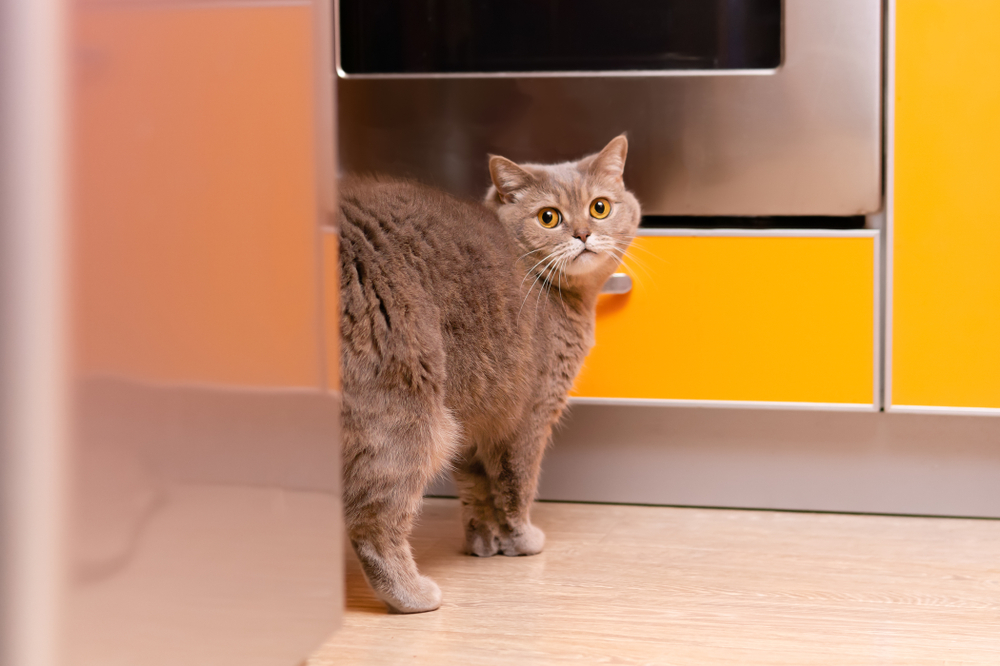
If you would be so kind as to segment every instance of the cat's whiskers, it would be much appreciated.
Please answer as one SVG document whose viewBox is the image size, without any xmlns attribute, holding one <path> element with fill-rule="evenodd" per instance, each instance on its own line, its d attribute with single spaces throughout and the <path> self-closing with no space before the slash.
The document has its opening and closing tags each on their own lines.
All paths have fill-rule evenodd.
<svg viewBox="0 0 1000 666">
<path fill-rule="evenodd" d="M 613 244 L 620 262 L 624 264 L 626 259 L 628 260 L 628 266 L 641 270 L 651 279 L 655 282 L 655 277 L 640 258 L 631 253 L 631 250 L 638 246 L 632 245 L 627 242 L 609 238 L 608 243 Z"/>
<path fill-rule="evenodd" d="M 537 273 L 534 280 L 529 287 L 526 293 L 518 312 L 516 323 L 519 322 L 520 314 L 531 292 L 540 279 L 542 279 L 548 266 L 555 260 L 558 249 L 558 247 L 533 266 L 522 281 L 521 286 L 530 275 L 531 271 L 541 263 L 546 262 L 544 267 Z M 538 294 L 541 295 L 541 287 Z M 536 303 L 536 312 L 537 310 L 537 301 Z"/>
<path fill-rule="evenodd" d="M 555 255 L 562 253 L 568 244 L 567 243 L 563 243 L 556 246 L 549 254 L 544 257 L 529 269 L 522 280 L 521 285 L 530 277 L 538 266 L 544 263 L 548 266 L 548 260 Z M 544 274 L 546 267 L 544 267 L 535 273 L 537 282 L 537 275 Z M 531 252 L 544 251 L 540 248 Z"/>
<path fill-rule="evenodd" d="M 575 248 L 571 247 L 567 247 L 561 255 L 559 260 L 553 268 L 557 275 L 558 280 L 556 284 L 559 295 L 559 302 L 566 311 L 566 306 L 561 289 L 561 279 L 564 273 L 565 266 L 575 257 Z M 549 289 L 549 293 L 551 293 L 552 280 L 548 279 Z"/>
<path fill-rule="evenodd" d="M 521 287 L 523 284 L 532 274 L 535 268 L 544 262 L 545 262 L 557 251 L 553 249 L 553 252 L 547 255 L 529 269 L 528 270 L 525 275 L 521 282 Z M 540 248 L 538 251 L 542 251 Z M 529 290 L 530 293 L 530 287 Z"/>
<path fill-rule="evenodd" d="M 562 270 L 560 274 L 559 290 L 560 298 L 560 302 L 564 310 L 564 311 L 568 316 L 569 310 L 564 297 L 561 290 L 561 277 L 566 265 L 573 259 L 571 258 L 566 258 L 563 262 Z"/>
<path fill-rule="evenodd" d="M 664 262 L 663 257 L 641 246 L 631 242 L 631 239 L 627 240 L 612 239 L 617 245 L 625 248 L 624 257 L 628 259 L 630 265 L 641 270 L 651 279 L 655 282 L 655 276 L 646 264 L 645 261 L 636 255 L 632 250 L 639 250 L 646 253 L 646 259 L 651 257 L 660 262 Z M 610 233 L 609 236 L 615 236 Z"/>
<path fill-rule="evenodd" d="M 515 260 L 515 265 L 520 261 L 525 258 L 529 255 L 534 253 L 543 251 L 543 248 L 536 248 L 525 253 L 518 257 L 516 261 Z"/>
<path fill-rule="evenodd" d="M 623 240 L 609 234 L 599 237 L 598 242 L 605 243 L 619 247 L 623 247 L 627 248 L 636 247 L 628 240 Z"/>
<path fill-rule="evenodd" d="M 554 270 L 561 276 L 562 272 L 559 265 L 567 258 L 575 256 L 575 249 L 574 244 L 566 242 L 559 245 L 553 252 L 553 255 L 557 253 L 555 262 L 547 263 L 543 270 L 551 274 Z M 551 275 L 546 275 L 545 280 L 545 290 L 547 294 L 550 293 L 552 282 Z M 537 318 L 537 310 L 542 292 L 542 288 L 536 297 L 535 315 Z"/>
<path fill-rule="evenodd" d="M 656 276 L 645 264 L 642 260 L 629 252 L 629 250 L 625 250 L 622 254 L 622 264 L 633 269 L 633 274 L 641 281 L 640 277 L 635 270 L 641 271 L 647 277 L 655 283 L 656 281 Z"/>
<path fill-rule="evenodd" d="M 568 261 L 564 259 L 560 267 L 558 280 L 557 287 L 560 301 L 565 311 L 566 307 L 565 302 L 561 288 L 561 280 L 564 268 Z"/>
<path fill-rule="evenodd" d="M 640 244 L 633 243 L 633 237 L 619 234 L 606 234 L 611 238 L 618 242 L 627 244 L 632 248 L 643 252 L 651 257 L 662 261 L 663 259 L 660 255 L 652 251 Z"/>
<path fill-rule="evenodd" d="M 642 259 L 631 252 L 632 248 L 627 245 L 621 244 L 614 246 L 615 250 L 621 253 L 623 257 L 627 257 L 632 262 L 646 271 L 647 267 Z"/>
<path fill-rule="evenodd" d="M 613 238 L 608 235 L 602 235 L 594 238 L 592 242 L 592 248 L 597 251 L 610 253 L 615 250 L 623 250 L 627 248 L 627 244 L 624 243 Z"/>
<path fill-rule="evenodd" d="M 640 287 L 640 288 L 645 289 L 646 285 L 641 274 L 632 269 L 628 274 L 636 280 Z M 635 266 L 630 265 L 626 264 L 624 260 L 626 257 L 622 255 L 618 255 L 620 263 L 624 266 L 631 268 L 635 268 Z M 649 277 L 648 272 L 646 277 Z"/>
<path fill-rule="evenodd" d="M 628 254 L 627 249 L 619 248 L 614 248 L 609 251 L 615 258 L 619 264 L 631 268 L 638 268 L 645 272 L 647 276 L 655 282 L 655 279 L 644 266 L 643 267 L 634 256 Z M 645 284 L 641 276 L 633 270 L 632 275 L 643 289 L 645 289 Z M 630 264 L 625 263 L 626 258 L 630 260 Z"/>
<path fill-rule="evenodd" d="M 519 322 L 519 318 L 527 299 L 530 295 L 535 286 L 538 282 L 541 277 L 541 272 L 535 274 L 535 278 L 529 286 L 528 290 L 526 291 L 520 307 L 518 313 L 517 317 L 516 322 Z M 524 281 L 522 280 L 522 286 Z"/>
<path fill-rule="evenodd" d="M 648 248 L 646 248 L 641 245 L 637 245 L 628 240 L 620 239 L 614 239 L 616 243 L 621 243 L 628 246 L 630 249 L 637 250 L 644 253 L 648 257 L 662 261 L 664 258 L 657 254 Z"/>
<path fill-rule="evenodd" d="M 629 260 L 631 264 L 642 271 L 655 282 L 655 277 L 644 261 L 631 251 L 638 250 L 646 253 L 645 259 L 651 258 L 659 262 L 664 263 L 664 258 L 639 244 L 632 243 L 632 237 L 614 234 L 608 234 L 621 246 L 626 246 L 626 251 L 624 254 Z"/>
<path fill-rule="evenodd" d="M 559 301 L 566 309 L 566 302 L 563 297 L 562 288 L 562 278 L 566 271 L 566 267 L 579 253 L 576 247 L 576 243 L 570 241 L 558 245 L 554 251 L 556 253 L 556 261 L 550 265 L 546 265 L 546 274 L 545 278 L 547 295 L 552 293 L 552 286 L 554 283 L 559 293 Z M 541 299 L 541 290 L 535 300 L 535 311 L 537 312 L 539 303 Z M 555 274 L 555 280 L 552 279 Z"/>
<path fill-rule="evenodd" d="M 540 289 L 536 297 L 536 303 L 534 311 L 537 318 L 537 311 L 543 291 L 546 293 L 547 298 L 550 291 L 552 282 L 551 273 L 556 270 L 556 267 L 561 260 L 563 254 L 560 254 L 555 257 L 554 261 L 546 265 L 544 270 L 546 274 L 543 281 L 543 285 Z"/>
<path fill-rule="evenodd" d="M 557 287 L 560 296 L 559 301 L 567 315 L 569 313 L 564 296 L 561 290 L 561 279 L 565 272 L 565 268 L 577 255 L 572 251 L 566 253 L 559 265 L 559 280 Z"/>
</svg>

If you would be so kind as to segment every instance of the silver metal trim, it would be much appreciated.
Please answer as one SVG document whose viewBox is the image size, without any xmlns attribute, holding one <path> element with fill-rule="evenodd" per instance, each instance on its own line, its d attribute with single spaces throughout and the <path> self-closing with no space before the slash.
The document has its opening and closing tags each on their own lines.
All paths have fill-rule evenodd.
<svg viewBox="0 0 1000 666">
<path fill-rule="evenodd" d="M 625 294 L 630 292 L 633 285 L 632 279 L 627 273 L 615 273 L 606 281 L 602 288 L 600 293 L 616 295 Z"/>
<path fill-rule="evenodd" d="M 620 78 L 656 76 L 661 77 L 747 76 L 768 76 L 776 73 L 782 68 L 750 69 L 712 70 L 661 70 L 571 71 L 521 72 L 474 72 L 452 73 L 430 73 L 350 74 L 344 71 L 342 67 L 340 40 L 336 38 L 335 47 L 335 70 L 338 78 L 358 80 L 369 79 L 448 79 L 533 78 L 614 77 Z M 339 0 L 333 0 L 334 16 L 339 20 Z"/>
<path fill-rule="evenodd" d="M 883 348 L 883 306 L 881 270 L 882 260 L 882 233 L 879 229 L 873 239 L 873 269 L 872 273 L 873 289 L 873 306 L 874 310 L 872 323 L 873 333 L 873 404 L 877 412 L 881 411 L 883 403 L 882 386 Z"/>
<path fill-rule="evenodd" d="M 886 409 L 886 412 L 894 414 L 950 415 L 961 416 L 977 416 L 1000 417 L 1000 408 L 953 407 L 922 406 L 902 405 L 896 405 Z"/>
<path fill-rule="evenodd" d="M 837 230 L 829 229 L 689 229 L 676 228 L 666 229 L 640 228 L 636 237 L 724 237 L 799 238 L 860 238 L 877 237 L 880 232 L 876 229 Z"/>
<path fill-rule="evenodd" d="M 336 71 L 339 78 L 350 80 L 379 79 L 385 80 L 396 79 L 475 79 L 508 78 L 524 79 L 539 78 L 637 78 L 660 77 L 725 77 L 770 76 L 779 72 L 781 68 L 767 69 L 701 70 L 667 70 L 571 71 L 521 72 L 472 72 L 450 73 L 400 73 L 378 74 L 348 74 L 342 68 L 340 62 L 340 51 L 338 47 Z"/>
<path fill-rule="evenodd" d="M 672 399 L 647 399 L 570 397 L 569 405 L 598 405 L 703 408 L 787 410 L 841 411 L 846 412 L 875 412 L 879 411 L 874 404 L 860 403 L 783 402 L 775 401 L 686 400 Z"/>
<path fill-rule="evenodd" d="M 886 239 L 885 258 L 885 314 L 883 406 L 888 412 L 892 407 L 892 393 L 894 277 L 894 219 L 895 213 L 894 198 L 895 140 L 896 51 L 896 0 L 888 0 L 886 38 L 885 115 L 884 128 L 885 144 L 885 197 L 886 220 L 885 229 Z"/>
</svg>

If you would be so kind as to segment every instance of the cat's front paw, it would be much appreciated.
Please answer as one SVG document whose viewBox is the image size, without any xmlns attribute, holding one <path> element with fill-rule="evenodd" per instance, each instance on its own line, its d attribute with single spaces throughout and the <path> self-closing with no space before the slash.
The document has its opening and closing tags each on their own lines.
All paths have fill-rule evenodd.
<svg viewBox="0 0 1000 666">
<path fill-rule="evenodd" d="M 481 557 L 490 557 L 498 553 L 500 549 L 500 539 L 497 527 L 486 523 L 478 522 L 471 522 L 466 524 L 466 536 L 465 553 Z"/>
<path fill-rule="evenodd" d="M 394 584 L 390 589 L 382 591 L 379 595 L 383 601 L 388 606 L 390 613 L 402 614 L 421 613 L 435 610 L 441 606 L 442 594 L 438 585 L 431 578 L 424 576 L 419 576 L 412 584 L 406 585 Z"/>
<path fill-rule="evenodd" d="M 506 536 L 501 539 L 500 550 L 506 556 L 533 555 L 542 552 L 545 544 L 545 535 L 542 530 L 529 523 Z"/>
</svg>

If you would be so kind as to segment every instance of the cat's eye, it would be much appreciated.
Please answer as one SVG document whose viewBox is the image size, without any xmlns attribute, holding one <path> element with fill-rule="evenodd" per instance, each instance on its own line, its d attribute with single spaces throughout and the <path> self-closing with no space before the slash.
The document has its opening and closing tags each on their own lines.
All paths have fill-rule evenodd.
<svg viewBox="0 0 1000 666">
<path fill-rule="evenodd" d="M 597 219 L 603 219 L 607 217 L 611 210 L 611 205 L 608 199 L 602 197 L 594 200 L 590 206 L 590 214 Z"/>
<path fill-rule="evenodd" d="M 555 227 L 561 222 L 561 213 L 555 208 L 548 207 L 540 210 L 537 215 L 537 219 L 542 226 L 550 229 Z"/>
</svg>

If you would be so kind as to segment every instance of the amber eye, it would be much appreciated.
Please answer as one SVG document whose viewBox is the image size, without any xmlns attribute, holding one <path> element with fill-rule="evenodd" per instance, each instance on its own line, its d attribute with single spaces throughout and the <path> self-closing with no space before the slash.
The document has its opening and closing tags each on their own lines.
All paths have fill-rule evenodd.
<svg viewBox="0 0 1000 666">
<path fill-rule="evenodd" d="M 538 212 L 537 217 L 542 226 L 550 229 L 555 227 L 561 222 L 561 214 L 556 208 L 544 208 Z"/>
<path fill-rule="evenodd" d="M 609 215 L 611 208 L 611 204 L 607 199 L 602 197 L 603 198 L 598 198 L 593 201 L 590 206 L 590 214 L 597 219 L 604 219 Z"/>
</svg>

